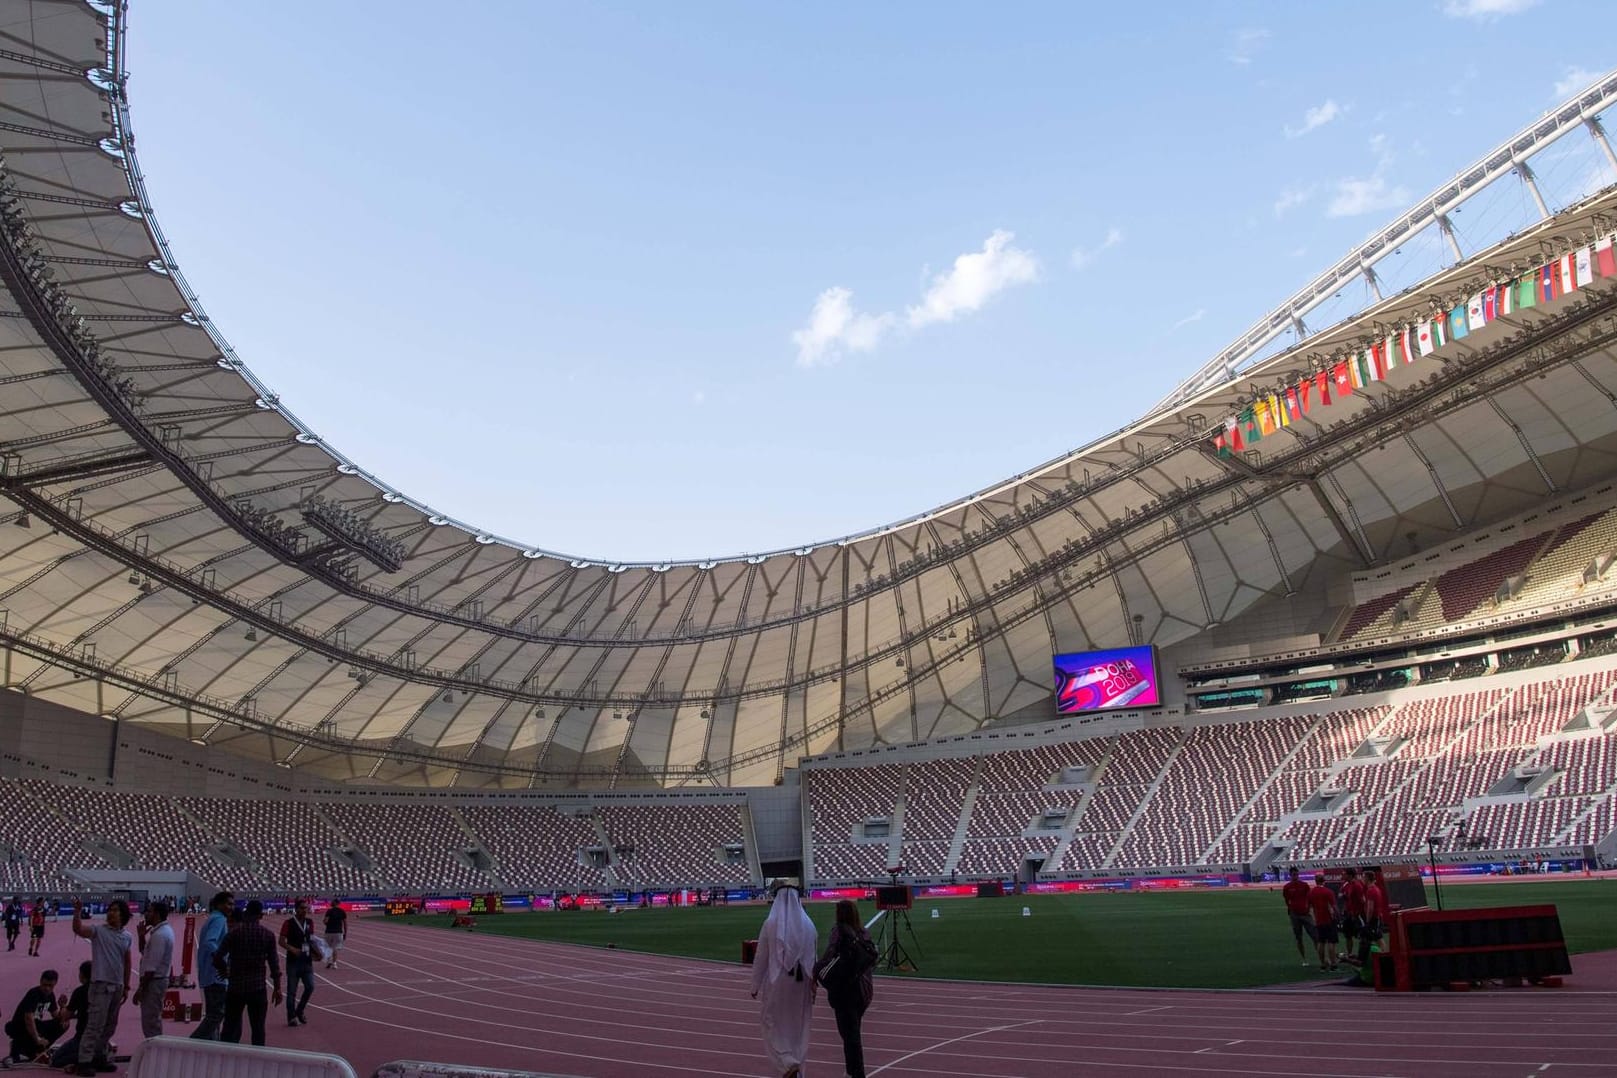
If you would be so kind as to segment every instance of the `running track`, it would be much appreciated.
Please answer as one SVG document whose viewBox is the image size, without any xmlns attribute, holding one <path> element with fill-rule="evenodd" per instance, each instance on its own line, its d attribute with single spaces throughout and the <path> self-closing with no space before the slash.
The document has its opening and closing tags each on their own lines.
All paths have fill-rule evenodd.
<svg viewBox="0 0 1617 1078">
<path fill-rule="evenodd" d="M 1138 991 L 878 979 L 876 1000 L 865 1021 L 868 1073 L 873 1075 L 1030 1078 L 1088 1074 L 1268 1075 L 1319 1078 L 1375 1076 L 1517 1078 L 1617 1075 L 1617 992 L 1578 987 L 1576 975 L 1564 989 L 1393 996 L 1350 990 L 1251 992 Z M 768 1077 L 744 966 L 568 946 L 366 920 L 359 922 L 338 971 L 320 969 L 308 1027 L 289 1029 L 272 1011 L 270 1044 L 340 1053 L 365 1077 L 383 1061 L 408 1058 L 611 1078 L 631 1075 Z M 842 1074 L 840 1046 L 829 1009 L 817 1005 L 807 1078 Z M 6 1011 L 42 961 L 17 952 L 2 964 Z M 48 934 L 45 958 L 65 971 L 84 949 L 63 927 Z M 121 1020 L 119 1042 L 133 1044 L 139 1020 L 131 1008 Z"/>
</svg>

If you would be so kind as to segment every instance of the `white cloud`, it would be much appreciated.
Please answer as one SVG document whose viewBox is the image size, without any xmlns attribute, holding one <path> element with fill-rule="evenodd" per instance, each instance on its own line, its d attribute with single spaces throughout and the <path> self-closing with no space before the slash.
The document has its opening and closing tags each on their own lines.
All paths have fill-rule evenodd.
<svg viewBox="0 0 1617 1078">
<path fill-rule="evenodd" d="M 1182 327 L 1201 321 L 1205 316 L 1207 312 L 1205 308 L 1198 308 L 1197 310 L 1174 323 L 1170 326 L 1168 332 L 1171 333 Z"/>
<path fill-rule="evenodd" d="M 1506 16 L 1521 13 L 1535 6 L 1540 0 L 1447 0 L 1443 8 L 1444 14 L 1453 17 L 1490 21 Z"/>
<path fill-rule="evenodd" d="M 1307 109 L 1304 116 L 1304 122 L 1300 128 L 1285 127 L 1284 132 L 1288 138 L 1297 138 L 1329 123 L 1347 111 L 1331 98 L 1320 105 Z"/>
<path fill-rule="evenodd" d="M 1311 185 L 1306 187 L 1297 187 L 1284 189 L 1273 204 L 1273 213 L 1276 218 L 1282 217 L 1288 212 L 1308 202 L 1314 196 L 1316 188 Z"/>
<path fill-rule="evenodd" d="M 1377 133 L 1369 139 L 1369 148 L 1378 160 L 1374 171 L 1369 177 L 1347 177 L 1337 181 L 1335 193 L 1326 211 L 1329 217 L 1346 217 L 1406 207 L 1412 198 L 1407 188 L 1388 181 L 1387 174 L 1394 161 L 1385 134 Z"/>
<path fill-rule="evenodd" d="M 1327 209 L 1327 215 L 1331 217 L 1346 217 L 1399 208 L 1407 205 L 1412 197 L 1404 186 L 1389 184 L 1385 176 L 1378 173 L 1367 178 L 1345 178 L 1338 181 L 1336 193 Z"/>
<path fill-rule="evenodd" d="M 855 310 L 851 302 L 852 292 L 844 287 L 831 287 L 822 292 L 817 299 L 806 325 L 793 333 L 792 339 L 797 348 L 797 363 L 806 368 L 835 362 L 846 352 L 869 352 L 893 326 L 894 316 L 890 313 L 873 315 Z"/>
<path fill-rule="evenodd" d="M 1251 64 L 1256 54 L 1263 49 L 1272 35 L 1269 30 L 1262 28 L 1244 28 L 1235 32 L 1225 55 L 1229 62 L 1242 66 Z"/>
<path fill-rule="evenodd" d="M 1031 252 L 1010 245 L 1015 234 L 1004 230 L 995 230 L 985 241 L 982 250 L 957 256 L 950 271 L 935 276 L 919 305 L 907 308 L 906 317 L 911 328 L 918 328 L 937 322 L 952 322 L 958 315 L 978 310 L 994 295 L 1012 286 L 1036 281 L 1038 274 L 1038 264 Z"/>
<path fill-rule="evenodd" d="M 1102 253 L 1120 244 L 1124 238 L 1121 229 L 1112 226 L 1108 231 L 1103 241 L 1097 246 L 1091 249 L 1075 248 L 1071 256 L 1071 265 L 1077 269 L 1085 269 Z"/>
<path fill-rule="evenodd" d="M 1563 100 L 1584 89 L 1594 82 L 1600 73 L 1580 67 L 1570 67 L 1565 70 L 1564 76 L 1554 84 L 1554 97 L 1558 100 Z"/>
</svg>

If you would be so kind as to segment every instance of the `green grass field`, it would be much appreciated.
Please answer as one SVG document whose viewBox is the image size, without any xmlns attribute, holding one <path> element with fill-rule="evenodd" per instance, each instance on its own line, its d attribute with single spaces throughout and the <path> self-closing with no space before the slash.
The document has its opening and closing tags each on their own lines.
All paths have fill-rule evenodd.
<svg viewBox="0 0 1617 1078">
<path fill-rule="evenodd" d="M 944 900 L 918 903 L 912 915 L 917 976 L 977 980 L 1164 987 L 1249 987 L 1318 978 L 1318 969 L 1300 966 L 1278 890 L 1096 894 Z M 736 961 L 742 939 L 754 937 L 767 911 L 760 906 L 580 912 L 514 913 L 480 919 L 477 932 L 649 952 Z M 1577 952 L 1617 948 L 1617 880 L 1470 884 L 1443 889 L 1446 908 L 1552 903 L 1558 906 L 1570 950 Z M 812 902 L 807 907 L 825 939 L 832 919 L 832 905 Z M 406 917 L 404 921 L 447 928 L 447 916 Z M 869 903 L 861 903 L 862 917 L 874 914 Z"/>
</svg>

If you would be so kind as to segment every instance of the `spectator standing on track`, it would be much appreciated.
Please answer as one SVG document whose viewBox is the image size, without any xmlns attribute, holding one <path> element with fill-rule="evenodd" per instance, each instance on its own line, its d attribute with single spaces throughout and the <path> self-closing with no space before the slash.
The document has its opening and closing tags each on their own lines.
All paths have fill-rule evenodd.
<svg viewBox="0 0 1617 1078">
<path fill-rule="evenodd" d="M 3 916 L 8 951 L 15 950 L 16 941 L 20 933 L 23 920 L 23 912 L 19 902 L 16 898 L 12 898 L 6 905 Z"/>
<path fill-rule="evenodd" d="M 811 972 L 817 957 L 817 930 L 803 909 L 796 888 L 782 887 L 776 894 L 769 914 L 759 934 L 752 979 L 752 997 L 762 996 L 762 1032 L 767 1054 L 776 1073 L 784 1078 L 800 1078 L 808 1050 L 812 1008 L 817 989 Z"/>
<path fill-rule="evenodd" d="M 227 932 L 213 958 L 215 971 L 221 975 L 229 974 L 229 981 L 225 999 L 225 1014 L 220 1041 L 240 1044 L 244 1010 L 251 1028 L 251 1043 L 256 1046 L 265 1045 L 265 1026 L 268 1007 L 282 1002 L 281 969 L 276 936 L 260 924 L 263 910 L 262 903 L 255 899 L 249 901 L 241 914 L 240 922 Z M 265 988 L 266 972 L 272 984 L 272 992 L 267 994 Z"/>
<path fill-rule="evenodd" d="M 1371 867 L 1365 869 L 1365 924 L 1360 936 L 1359 955 L 1361 966 L 1369 961 L 1370 945 L 1381 938 L 1389 911 L 1388 900 L 1376 869 Z"/>
<path fill-rule="evenodd" d="M 1339 897 L 1342 909 L 1341 926 L 1342 945 L 1341 952 L 1345 956 L 1355 953 L 1357 939 L 1363 925 L 1365 910 L 1365 888 L 1354 867 L 1346 867 L 1344 871 L 1344 880 Z"/>
<path fill-rule="evenodd" d="M 87 997 L 87 1020 L 80 1039 L 76 1074 L 86 1076 L 117 1069 L 107 1058 L 108 1048 L 118 1023 L 119 1011 L 129 994 L 131 967 L 130 952 L 133 942 L 125 928 L 129 918 L 128 904 L 120 898 L 108 901 L 104 924 L 92 926 L 84 924 L 82 903 L 75 902 L 72 926 L 75 935 L 90 940 L 92 971 Z"/>
<path fill-rule="evenodd" d="M 163 997 L 167 990 L 174 949 L 174 933 L 168 919 L 171 909 L 166 901 L 156 900 L 146 905 L 140 930 L 141 940 L 140 978 L 134 994 L 134 1002 L 140 1007 L 142 1035 L 148 1038 L 163 1035 L 162 1010 Z"/>
<path fill-rule="evenodd" d="M 83 961 L 79 968 L 79 984 L 68 999 L 61 1016 L 63 1023 L 73 1021 L 75 1026 L 73 1036 L 56 1047 L 49 1062 L 52 1067 L 77 1069 L 78 1049 L 83 1037 L 88 1014 L 88 999 L 92 973 L 92 961 Z"/>
<path fill-rule="evenodd" d="M 234 910 L 234 898 L 232 892 L 224 891 L 215 895 L 209 905 L 209 914 L 197 939 L 196 964 L 198 985 L 203 993 L 204 1018 L 191 1035 L 192 1039 L 217 1040 L 223 1022 L 228 979 L 216 970 L 213 959 L 228 930 L 229 913 Z"/>
<path fill-rule="evenodd" d="M 42 898 L 36 900 L 30 910 L 29 916 L 30 934 L 28 955 L 38 958 L 44 934 L 46 920 L 45 903 Z"/>
<path fill-rule="evenodd" d="M 339 900 L 334 898 L 324 917 L 324 933 L 327 956 L 326 969 L 334 969 L 338 967 L 339 955 L 346 941 L 347 919 L 347 912 L 342 906 Z"/>
<path fill-rule="evenodd" d="M 293 915 L 281 924 L 279 942 L 285 953 L 287 980 L 286 1003 L 287 1023 L 289 1027 L 307 1023 L 305 1008 L 315 986 L 313 968 L 316 944 L 307 899 L 300 898 L 295 901 Z"/>
<path fill-rule="evenodd" d="M 58 975 L 54 969 L 41 972 L 39 984 L 24 994 L 4 1030 L 10 1041 L 9 1052 L 4 1061 L 5 1066 L 39 1061 L 49 1050 L 51 1045 L 65 1028 L 59 1010 L 66 1001 L 57 999 L 56 990 Z"/>
<path fill-rule="evenodd" d="M 1337 895 L 1325 885 L 1323 872 L 1315 875 L 1315 883 L 1309 891 L 1308 900 L 1313 919 L 1316 951 L 1322 971 L 1331 971 L 1337 969 Z"/>
<path fill-rule="evenodd" d="M 1293 866 L 1289 871 L 1289 880 L 1282 889 L 1282 895 L 1290 921 L 1298 953 L 1304 967 L 1309 964 L 1303 942 L 1305 932 L 1312 941 L 1316 939 L 1309 908 L 1309 885 L 1300 880 L 1299 869 Z"/>
<path fill-rule="evenodd" d="M 843 1043 L 847 1078 L 866 1078 L 862 1045 L 862 1018 L 873 997 L 873 971 L 877 956 L 875 947 L 860 921 L 857 906 L 852 900 L 844 899 L 837 902 L 834 926 L 826 949 L 814 967 L 814 979 L 826 985 L 828 1001 L 833 1010 L 839 1035 Z"/>
</svg>

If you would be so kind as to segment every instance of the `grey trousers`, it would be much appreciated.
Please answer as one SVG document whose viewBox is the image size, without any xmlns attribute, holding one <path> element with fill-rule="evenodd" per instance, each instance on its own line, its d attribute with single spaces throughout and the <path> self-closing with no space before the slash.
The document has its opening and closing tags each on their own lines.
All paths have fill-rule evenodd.
<svg viewBox="0 0 1617 1078">
<path fill-rule="evenodd" d="M 82 1066 L 107 1056 L 107 1046 L 116 1030 L 123 991 L 122 985 L 108 982 L 92 982 L 88 987 L 88 1008 L 85 1027 L 79 1043 L 78 1061 Z"/>
<path fill-rule="evenodd" d="M 163 1032 L 162 1013 L 163 999 L 168 983 L 168 977 L 155 977 L 146 984 L 140 1006 L 142 1035 L 147 1038 L 161 1036 Z"/>
</svg>

